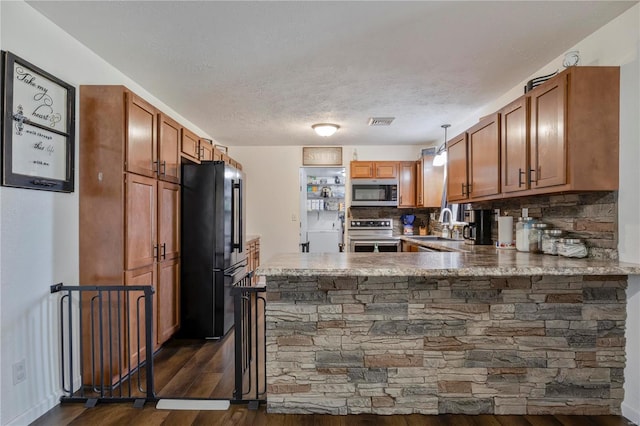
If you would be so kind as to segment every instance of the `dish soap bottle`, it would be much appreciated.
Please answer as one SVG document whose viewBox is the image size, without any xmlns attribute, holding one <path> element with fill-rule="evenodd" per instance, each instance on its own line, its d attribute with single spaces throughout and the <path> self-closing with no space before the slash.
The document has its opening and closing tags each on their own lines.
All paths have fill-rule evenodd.
<svg viewBox="0 0 640 426">
<path fill-rule="evenodd" d="M 375 253 L 379 252 L 378 244 L 376 243 L 375 242 L 373 252 Z"/>
<path fill-rule="evenodd" d="M 442 231 L 442 238 L 450 239 L 451 237 L 451 232 L 448 225 L 444 225 Z"/>
</svg>

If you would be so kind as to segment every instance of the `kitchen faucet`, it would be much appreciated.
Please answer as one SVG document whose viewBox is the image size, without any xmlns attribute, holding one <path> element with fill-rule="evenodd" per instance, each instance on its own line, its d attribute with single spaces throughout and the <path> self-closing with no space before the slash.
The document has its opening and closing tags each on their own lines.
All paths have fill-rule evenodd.
<svg viewBox="0 0 640 426">
<path fill-rule="evenodd" d="M 445 225 L 443 226 L 442 235 L 443 238 L 451 238 L 451 232 L 453 228 L 453 214 L 451 209 L 447 208 L 442 208 L 439 220 L 440 223 L 444 223 L 444 216 L 447 211 L 449 214 L 449 226 Z"/>
<path fill-rule="evenodd" d="M 441 211 L 440 215 L 439 222 L 444 223 L 444 216 L 447 211 L 449 214 L 449 226 L 452 227 L 453 225 L 453 214 L 451 209 L 447 208 L 443 208 Z"/>
</svg>

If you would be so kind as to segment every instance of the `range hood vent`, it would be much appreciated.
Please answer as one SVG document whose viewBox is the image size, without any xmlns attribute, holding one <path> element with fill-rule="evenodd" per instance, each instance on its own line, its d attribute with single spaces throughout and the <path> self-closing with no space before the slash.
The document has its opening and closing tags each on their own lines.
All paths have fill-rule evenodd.
<svg viewBox="0 0 640 426">
<path fill-rule="evenodd" d="M 369 127 L 370 126 L 388 126 L 392 123 L 395 118 L 396 117 L 371 117 L 368 122 Z"/>
</svg>

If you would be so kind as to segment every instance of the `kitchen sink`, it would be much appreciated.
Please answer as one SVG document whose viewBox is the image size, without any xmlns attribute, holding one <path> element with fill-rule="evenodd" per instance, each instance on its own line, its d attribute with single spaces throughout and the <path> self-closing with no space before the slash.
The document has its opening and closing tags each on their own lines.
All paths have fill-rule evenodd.
<svg viewBox="0 0 640 426">
<path fill-rule="evenodd" d="M 414 236 L 416 235 L 412 236 L 407 236 L 407 237 L 415 240 L 426 241 L 456 241 L 451 239 L 445 238 L 439 236 L 431 235 Z"/>
</svg>

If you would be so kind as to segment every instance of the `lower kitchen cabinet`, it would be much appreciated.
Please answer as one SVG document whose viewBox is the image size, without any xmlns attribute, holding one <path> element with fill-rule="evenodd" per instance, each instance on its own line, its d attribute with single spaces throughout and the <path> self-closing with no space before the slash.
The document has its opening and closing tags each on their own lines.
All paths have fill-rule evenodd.
<svg viewBox="0 0 640 426">
<path fill-rule="evenodd" d="M 128 358 L 130 362 L 128 368 L 134 369 L 145 360 L 146 342 L 145 328 L 144 324 L 145 316 L 145 312 L 144 299 L 140 297 L 144 294 L 141 292 L 131 292 L 124 302 L 125 308 L 125 312 L 128 312 L 128 328 L 125 326 L 128 331 L 124 336 L 124 347 L 128 354 Z M 129 270 L 125 272 L 125 285 L 130 286 L 136 286 L 151 285 L 156 287 L 157 278 L 155 265 L 150 265 L 134 270 Z M 127 319 L 124 320 L 126 325 Z M 152 336 L 152 342 L 154 341 Z"/>
<path fill-rule="evenodd" d="M 178 330 L 180 323 L 180 305 L 179 300 L 180 290 L 179 286 L 180 280 L 180 266 L 179 259 L 174 259 L 163 261 L 158 264 L 158 280 L 156 290 L 156 301 L 155 305 L 156 317 L 156 323 L 155 327 L 157 331 L 156 343 L 158 346 L 170 339 L 174 333 Z"/>
</svg>

